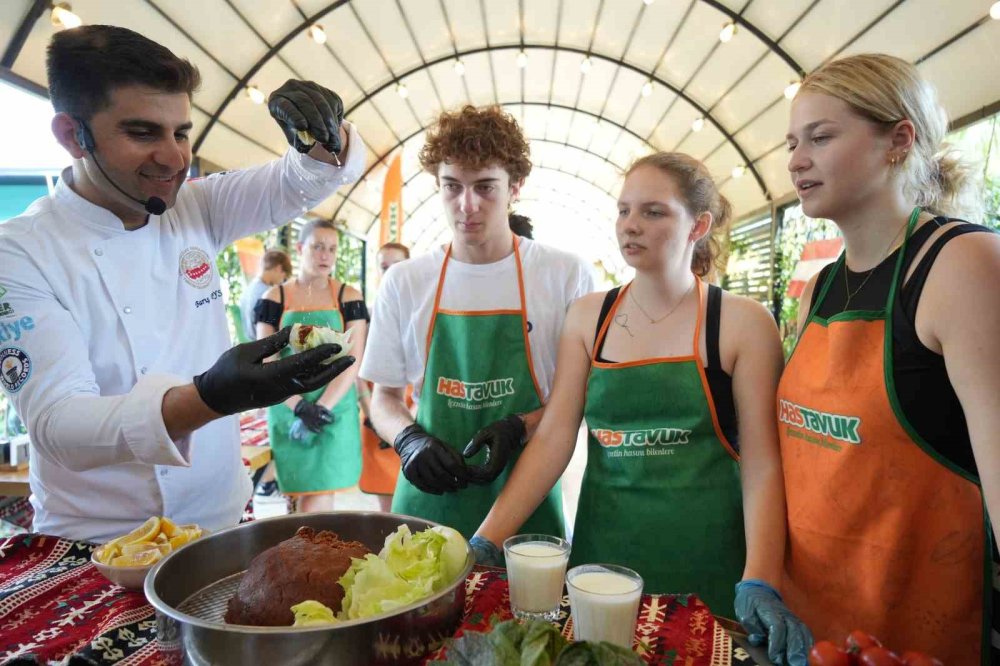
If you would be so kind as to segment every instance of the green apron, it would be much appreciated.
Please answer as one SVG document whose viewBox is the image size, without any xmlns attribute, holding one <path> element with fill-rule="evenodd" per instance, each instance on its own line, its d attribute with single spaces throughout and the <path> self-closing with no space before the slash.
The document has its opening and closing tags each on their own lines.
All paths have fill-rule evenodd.
<svg viewBox="0 0 1000 666">
<path fill-rule="evenodd" d="M 509 414 L 531 412 L 543 406 L 533 372 L 528 335 L 523 275 L 518 242 L 513 240 L 521 305 L 519 310 L 468 311 L 464 312 L 440 310 L 440 302 L 451 251 L 450 245 L 441 269 L 428 336 L 427 360 L 416 420 L 426 431 L 461 452 L 477 431 Z M 516 454 L 505 471 L 489 486 L 470 484 L 466 489 L 441 495 L 428 494 L 417 489 L 400 472 L 392 504 L 392 512 L 428 519 L 454 528 L 470 539 L 491 508 L 516 461 Z M 539 533 L 562 536 L 564 532 L 559 484 L 557 484 L 522 528 L 522 533 Z M 480 451 L 468 464 L 482 464 L 485 460 L 485 451 Z"/>
<path fill-rule="evenodd" d="M 307 431 L 306 440 L 294 441 L 288 437 L 289 427 L 295 419 L 294 412 L 282 403 L 268 408 L 268 431 L 279 487 L 284 494 L 320 494 L 354 486 L 358 483 L 361 470 L 360 425 L 356 389 L 354 383 L 331 411 L 335 420 L 317 435 Z M 282 314 L 280 328 L 298 323 L 323 326 L 342 332 L 345 327 L 338 300 L 330 282 L 331 292 L 336 308 L 331 310 L 295 308 L 290 297 Z M 326 386 L 303 395 L 303 399 L 314 402 L 322 395 Z M 289 346 L 282 351 L 282 357 L 292 354 Z"/>
<path fill-rule="evenodd" d="M 610 563 L 628 567 L 642 575 L 646 593 L 696 593 L 714 613 L 729 617 L 734 611 L 734 584 L 741 579 L 745 563 L 745 545 L 739 460 L 719 429 L 699 351 L 702 309 L 699 305 L 692 356 L 609 363 L 596 360 L 601 344 L 629 285 L 621 290 L 595 342 L 584 413 L 588 429 L 588 461 L 581 490 L 571 554 L 571 564 Z M 699 304 L 702 296 L 702 282 L 698 280 Z"/>
</svg>

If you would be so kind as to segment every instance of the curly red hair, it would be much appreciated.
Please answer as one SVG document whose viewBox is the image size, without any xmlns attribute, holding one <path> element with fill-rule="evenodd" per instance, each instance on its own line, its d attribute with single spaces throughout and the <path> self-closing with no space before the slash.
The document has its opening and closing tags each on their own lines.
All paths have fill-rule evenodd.
<svg viewBox="0 0 1000 666">
<path fill-rule="evenodd" d="M 495 105 L 479 108 L 467 105 L 458 111 L 442 113 L 433 127 L 428 131 L 426 141 L 419 154 L 420 163 L 424 170 L 437 177 L 440 164 L 449 163 L 476 170 L 498 165 L 508 172 L 511 183 L 515 183 L 527 177 L 532 168 L 529 145 L 519 125 L 512 115 Z"/>
</svg>

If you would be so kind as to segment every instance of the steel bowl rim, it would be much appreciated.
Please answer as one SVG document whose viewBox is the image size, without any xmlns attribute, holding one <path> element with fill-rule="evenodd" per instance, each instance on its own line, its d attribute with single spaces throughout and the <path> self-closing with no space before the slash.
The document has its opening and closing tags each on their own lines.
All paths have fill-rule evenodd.
<svg viewBox="0 0 1000 666">
<path fill-rule="evenodd" d="M 464 583 L 476 563 L 471 547 L 466 539 L 467 559 L 461 575 L 451 584 L 434 594 L 383 614 L 359 619 L 342 621 L 329 625 L 302 627 L 284 626 L 276 627 L 208 622 L 178 610 L 168 605 L 159 597 L 154 588 L 156 578 L 161 567 L 171 558 L 191 544 L 186 544 L 179 549 L 173 551 L 151 566 L 151 570 L 147 572 L 142 589 L 147 601 L 157 613 L 162 613 L 176 620 L 202 629 L 219 630 L 235 633 L 258 634 L 270 634 L 323 632 L 358 626 L 388 619 L 430 604 L 452 592 L 460 585 Z M 340 514 L 369 515 L 385 516 L 385 512 L 375 511 L 333 511 L 316 513 Z M 433 527 L 442 524 L 419 517 L 392 513 L 401 519 L 400 525 L 408 519 L 424 522 Z M 251 523 L 245 523 L 214 532 L 202 538 L 220 536 L 243 528 Z M 257 523 L 288 520 L 297 513 L 278 516 L 273 516 L 252 522 Z"/>
</svg>

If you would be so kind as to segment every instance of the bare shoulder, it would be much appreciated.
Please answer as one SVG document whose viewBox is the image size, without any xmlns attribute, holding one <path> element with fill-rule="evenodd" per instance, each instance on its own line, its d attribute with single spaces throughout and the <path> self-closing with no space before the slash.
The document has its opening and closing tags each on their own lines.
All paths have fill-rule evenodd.
<svg viewBox="0 0 1000 666">
<path fill-rule="evenodd" d="M 770 311 L 762 304 L 748 297 L 723 291 L 720 319 L 720 360 L 725 371 L 732 373 L 742 359 L 750 359 L 755 366 L 759 362 L 779 363 L 782 356 L 781 340 L 777 325 Z"/>
<path fill-rule="evenodd" d="M 934 262 L 921 295 L 917 313 L 917 333 L 928 347 L 936 351 L 943 336 L 956 327 L 965 326 L 972 319 L 996 318 L 1000 313 L 1000 294 L 997 290 L 997 284 L 1000 280 L 1000 235 L 993 233 L 969 233 L 954 238 L 945 245 Z"/>
<path fill-rule="evenodd" d="M 569 307 L 564 325 L 565 330 L 585 336 L 589 333 L 589 337 L 593 337 L 593 332 L 596 327 L 602 305 L 607 292 L 593 292 L 580 297 L 573 301 Z"/>
<path fill-rule="evenodd" d="M 765 332 L 772 331 L 777 335 L 777 325 L 771 313 L 763 304 L 749 297 L 722 290 L 721 328 L 726 328 L 746 331 L 746 327 L 750 327 L 755 331 Z"/>
<path fill-rule="evenodd" d="M 270 288 L 265 292 L 261 298 L 261 300 L 269 300 L 275 302 L 280 302 L 280 298 L 279 287 L 275 286 Z"/>
<path fill-rule="evenodd" d="M 363 300 L 363 297 L 359 290 L 354 287 L 349 285 L 345 285 L 343 297 L 343 302 L 358 301 Z"/>
<path fill-rule="evenodd" d="M 1000 233 L 966 233 L 956 237 L 945 244 L 934 263 L 928 278 L 928 287 L 935 286 L 958 288 L 984 288 L 993 290 L 1000 275 Z M 976 279 L 987 279 L 993 281 L 986 284 L 975 284 Z"/>
</svg>

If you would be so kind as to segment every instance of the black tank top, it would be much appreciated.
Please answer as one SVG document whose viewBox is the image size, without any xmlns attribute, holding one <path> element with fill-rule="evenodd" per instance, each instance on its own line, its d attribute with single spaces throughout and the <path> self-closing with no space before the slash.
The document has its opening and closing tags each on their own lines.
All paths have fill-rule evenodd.
<svg viewBox="0 0 1000 666">
<path fill-rule="evenodd" d="M 709 285 L 705 323 L 707 360 L 706 375 L 721 430 L 732 447 L 738 454 L 739 446 L 737 420 L 732 387 L 732 377 L 722 369 L 719 348 L 722 290 L 717 285 Z M 606 294 L 599 317 L 595 334 L 595 358 L 602 363 L 618 363 L 605 359 L 602 355 L 604 340 L 599 340 L 600 331 L 622 287 L 615 287 Z"/>
<path fill-rule="evenodd" d="M 988 228 L 960 221 L 936 239 L 897 296 L 893 313 L 893 356 L 895 385 L 903 413 L 920 436 L 938 453 L 972 475 L 978 476 L 964 412 L 948 376 L 943 356 L 932 351 L 921 343 L 916 333 L 915 320 L 919 299 L 934 261 L 950 239 L 967 233 L 990 232 Z M 817 312 L 817 316 L 827 319 L 844 311 L 846 299 L 845 270 L 852 290 L 856 289 L 867 279 L 860 291 L 851 298 L 851 311 L 884 310 L 899 252 L 898 248 L 875 268 L 871 275 L 849 271 L 844 263 L 834 278 L 824 301 Z M 901 275 L 906 276 L 916 256 L 936 230 L 954 220 L 938 217 L 917 229 L 907 244 Z M 820 291 L 834 264 L 822 269 L 813 292 L 810 308 L 814 307 Z"/>
</svg>

